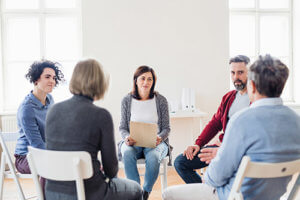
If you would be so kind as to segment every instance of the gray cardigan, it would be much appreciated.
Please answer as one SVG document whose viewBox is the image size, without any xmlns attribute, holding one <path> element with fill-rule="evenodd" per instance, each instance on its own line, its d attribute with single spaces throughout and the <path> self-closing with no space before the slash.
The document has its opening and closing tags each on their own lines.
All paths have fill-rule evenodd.
<svg viewBox="0 0 300 200">
<path fill-rule="evenodd" d="M 158 126 L 159 130 L 157 134 L 161 137 L 164 142 L 169 146 L 169 164 L 171 164 L 171 151 L 172 147 L 170 147 L 168 137 L 170 132 L 169 113 L 168 107 L 168 103 L 165 97 L 156 92 L 155 96 L 156 98 L 156 103 L 158 118 Z M 122 156 L 120 152 L 121 145 L 124 143 L 124 139 L 128 136 L 129 136 L 129 127 L 131 115 L 131 108 L 132 98 L 133 98 L 131 94 L 127 94 L 123 99 L 121 105 L 121 120 L 119 128 L 120 135 L 121 133 L 122 140 L 119 144 L 119 160 L 121 160 Z"/>
</svg>

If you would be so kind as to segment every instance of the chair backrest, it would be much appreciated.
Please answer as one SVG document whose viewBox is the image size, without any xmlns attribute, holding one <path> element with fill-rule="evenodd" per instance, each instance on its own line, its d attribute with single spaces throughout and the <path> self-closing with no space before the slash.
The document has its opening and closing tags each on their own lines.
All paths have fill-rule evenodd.
<svg viewBox="0 0 300 200">
<path fill-rule="evenodd" d="M 30 146 L 28 147 L 29 153 L 27 154 L 27 158 L 32 173 L 34 177 L 34 181 L 37 188 L 39 199 L 43 199 L 43 195 L 38 179 L 38 175 L 47 179 L 55 180 L 60 181 L 76 181 L 77 196 L 79 200 L 84 200 L 85 196 L 83 180 L 89 178 L 93 175 L 93 170 L 90 153 L 82 151 L 55 151 L 38 149 Z"/>
<path fill-rule="evenodd" d="M 276 178 L 290 176 L 299 172 L 300 172 L 300 159 L 288 162 L 274 163 L 256 162 L 252 162 L 248 156 L 244 156 L 239 167 L 238 171 L 231 190 L 228 200 L 242 200 L 243 198 L 242 194 L 240 190 L 243 180 L 245 177 L 254 178 Z"/>
</svg>

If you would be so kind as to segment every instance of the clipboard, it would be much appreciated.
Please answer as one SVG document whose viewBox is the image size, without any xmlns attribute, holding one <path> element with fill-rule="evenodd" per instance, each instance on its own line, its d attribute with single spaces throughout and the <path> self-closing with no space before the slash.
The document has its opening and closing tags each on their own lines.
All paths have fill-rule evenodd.
<svg viewBox="0 0 300 200">
<path fill-rule="evenodd" d="M 151 123 L 138 122 L 130 121 L 130 137 L 136 141 L 135 146 L 145 147 L 154 148 L 156 147 L 156 143 L 157 133 L 158 128 L 157 124 Z"/>
</svg>

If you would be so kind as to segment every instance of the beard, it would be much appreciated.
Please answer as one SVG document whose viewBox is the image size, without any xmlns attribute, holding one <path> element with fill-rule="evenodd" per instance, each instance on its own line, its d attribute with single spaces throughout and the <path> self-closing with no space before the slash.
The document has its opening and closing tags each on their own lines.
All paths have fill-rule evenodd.
<svg viewBox="0 0 300 200">
<path fill-rule="evenodd" d="M 238 79 L 234 81 L 234 85 L 237 91 L 241 91 L 242 90 L 246 87 L 247 83 L 247 81 L 243 82 L 240 80 Z M 238 83 L 240 84 L 237 84 Z"/>
</svg>

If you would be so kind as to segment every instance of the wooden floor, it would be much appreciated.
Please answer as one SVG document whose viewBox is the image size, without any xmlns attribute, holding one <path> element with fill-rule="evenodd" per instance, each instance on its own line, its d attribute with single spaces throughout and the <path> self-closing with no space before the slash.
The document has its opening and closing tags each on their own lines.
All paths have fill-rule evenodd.
<svg viewBox="0 0 300 200">
<path fill-rule="evenodd" d="M 18 196 L 17 192 L 16 187 L 13 181 L 9 179 L 8 179 L 4 181 L 3 199 L 6 200 L 14 200 L 19 199 Z M 178 175 L 173 167 L 169 167 L 168 170 L 168 176 L 167 178 L 168 182 L 168 186 L 181 184 L 185 184 L 184 183 Z M 33 196 L 35 196 L 35 188 L 32 180 L 28 179 L 27 180 L 23 179 L 24 180 L 21 180 L 22 187 L 25 193 L 26 197 Z M 162 199 L 161 194 L 161 187 L 160 182 L 161 184 L 160 177 L 159 177 L 154 186 L 153 190 L 150 195 L 149 200 L 160 200 Z M 292 190 L 291 189 L 290 184 L 295 182 L 297 176 L 294 176 L 290 183 L 288 187 L 288 191 Z M 119 172 L 118 177 L 125 177 L 124 175 L 124 171 L 121 169 Z M 298 200 L 300 200 L 300 190 L 296 198 Z M 143 176 L 141 180 L 143 184 Z M 281 198 L 281 200 L 285 199 L 287 198 Z M 35 199 L 37 198 L 32 198 Z"/>
<path fill-rule="evenodd" d="M 18 199 L 18 195 L 16 191 L 16 187 L 13 181 L 9 179 L 6 179 L 4 183 L 3 198 L 5 200 L 14 200 Z M 169 167 L 168 170 L 168 175 L 167 179 L 168 181 L 168 186 L 173 185 L 182 184 L 184 183 L 178 175 L 173 167 Z M 31 196 L 35 196 L 35 188 L 32 180 L 28 179 L 25 179 L 21 180 L 22 187 L 25 193 L 26 197 Z M 161 200 L 161 184 L 160 177 L 159 177 L 154 186 L 153 190 L 150 195 L 149 200 Z M 124 172 L 122 169 L 119 172 L 118 177 L 125 177 Z M 141 177 L 141 181 L 143 184 L 143 177 Z M 35 199 L 37 198 L 32 198 Z"/>
</svg>

